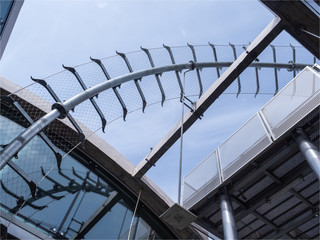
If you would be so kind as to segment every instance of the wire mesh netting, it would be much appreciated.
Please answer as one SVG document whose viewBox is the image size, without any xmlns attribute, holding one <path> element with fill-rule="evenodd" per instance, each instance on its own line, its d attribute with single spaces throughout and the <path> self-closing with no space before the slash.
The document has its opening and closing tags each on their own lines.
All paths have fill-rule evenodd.
<svg viewBox="0 0 320 240">
<path fill-rule="evenodd" d="M 83 102 L 70 112 L 68 118 L 51 124 L 44 130 L 45 134 L 58 150 L 61 155 L 66 156 L 62 163 L 62 170 L 71 171 L 73 165 L 78 167 L 78 172 L 86 172 L 76 161 L 70 159 L 67 153 L 76 147 L 81 143 L 81 132 L 87 139 L 95 132 L 103 127 L 102 113 L 108 123 L 124 117 L 126 110 L 129 113 L 143 108 L 144 99 L 147 105 L 160 104 L 165 97 L 164 108 L 169 100 L 179 100 L 181 92 L 181 79 L 183 79 L 183 72 L 172 72 L 152 75 L 124 83 L 112 89 L 107 90 L 89 100 Z M 175 63 L 202 62 L 217 62 L 219 67 L 211 68 L 197 69 L 186 76 L 191 81 L 186 81 L 185 94 L 195 101 L 212 85 L 244 50 L 247 46 L 237 45 L 214 45 L 210 44 L 178 47 L 166 47 L 149 49 L 150 57 L 143 50 L 126 53 L 127 63 L 120 54 L 102 59 L 100 65 L 93 61 L 73 67 L 88 88 L 117 77 L 130 73 L 155 67 L 167 66 Z M 1 116 L 0 127 L 1 135 L 0 144 L 3 148 L 8 144 L 26 128 L 50 111 L 52 104 L 58 100 L 62 102 L 84 91 L 84 88 L 74 74 L 67 69 L 43 79 L 47 86 L 35 83 L 8 95 L 31 117 L 31 122 L 27 120 L 25 115 L 12 103 L 1 102 Z M 20 152 L 13 161 L 30 176 L 35 183 L 39 183 L 37 193 L 43 192 L 40 188 L 48 191 L 56 186 L 48 177 L 58 177 L 57 158 L 49 143 L 37 136 Z M 274 67 L 248 67 L 228 88 L 224 93 L 238 96 L 264 94 L 272 96 L 292 79 L 301 69 L 287 70 Z M 19 214 L 30 220 L 37 212 L 42 211 L 55 199 L 64 196 L 59 194 L 38 202 L 39 206 L 34 205 L 28 184 L 12 169 L 7 166 L 1 171 L 1 206 L 16 213 L 21 209 Z M 263 63 L 298 63 L 309 65 L 314 64 L 314 57 L 299 46 L 267 47 L 254 62 Z M 64 125 L 68 125 L 73 131 L 66 131 Z M 106 193 L 107 183 L 102 194 Z M 78 176 L 78 183 L 73 184 L 81 184 Z M 9 124 L 8 120 L 14 122 Z M 96 107 L 92 102 L 96 102 Z M 70 183 L 70 178 L 66 183 Z M 69 202 L 72 198 L 67 198 Z"/>
</svg>

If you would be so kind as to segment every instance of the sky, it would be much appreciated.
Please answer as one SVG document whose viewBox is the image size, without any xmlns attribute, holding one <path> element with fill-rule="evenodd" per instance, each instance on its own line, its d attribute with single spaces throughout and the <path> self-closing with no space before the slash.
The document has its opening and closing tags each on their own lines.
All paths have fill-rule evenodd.
<svg viewBox="0 0 320 240">
<path fill-rule="evenodd" d="M 73 66 L 90 61 L 89 57 L 101 58 L 114 55 L 116 50 L 123 52 L 139 50 L 141 46 L 149 48 L 161 47 L 163 43 L 170 46 L 184 46 L 188 43 L 195 44 L 205 44 L 209 42 L 217 44 L 249 44 L 267 26 L 274 16 L 265 6 L 258 1 L 253 0 L 241 1 L 183 1 L 154 1 L 45 1 L 25 0 L 0 63 L 0 75 L 22 86 L 32 83 L 30 76 L 43 78 L 62 70 L 61 64 Z M 248 99 L 243 97 L 223 96 L 218 100 L 201 121 L 197 121 L 185 135 L 183 157 L 183 177 L 195 166 L 247 120 L 268 100 L 271 96 L 257 96 L 248 106 Z M 107 134 L 102 137 L 136 165 L 143 159 L 148 151 L 181 119 L 181 104 L 168 102 L 164 108 L 153 106 L 144 114 L 139 111 L 130 114 L 126 122 L 119 120 L 109 125 Z M 158 162 L 147 174 L 160 187 L 175 201 L 177 201 L 179 149 L 179 144 L 175 144 Z M 275 41 L 276 45 L 298 44 L 295 40 L 283 32 Z"/>
</svg>

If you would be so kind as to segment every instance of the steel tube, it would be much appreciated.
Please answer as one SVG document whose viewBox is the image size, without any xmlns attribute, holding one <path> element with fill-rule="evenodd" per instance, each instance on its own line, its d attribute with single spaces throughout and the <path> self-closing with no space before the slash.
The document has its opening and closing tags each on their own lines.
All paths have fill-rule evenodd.
<svg viewBox="0 0 320 240">
<path fill-rule="evenodd" d="M 299 146 L 301 152 L 310 166 L 317 176 L 320 182 L 320 154 L 319 150 L 308 138 L 304 132 L 301 128 L 297 128 L 293 134 L 293 136 L 296 142 Z"/>
<path fill-rule="evenodd" d="M 17 137 L 6 147 L 5 147 L 1 153 L 0 171 L 1 170 L 2 170 L 7 163 L 12 159 L 14 155 L 22 149 L 32 138 L 57 118 L 59 117 L 60 113 L 59 111 L 55 109 L 48 113 L 24 131 Z"/>
<path fill-rule="evenodd" d="M 148 69 L 134 72 L 121 76 L 115 78 L 101 83 L 95 86 L 88 89 L 64 102 L 60 104 L 65 108 L 66 112 L 68 112 L 75 107 L 86 100 L 91 98 L 104 91 L 110 88 L 113 88 L 123 83 L 127 82 L 131 80 L 138 79 L 151 75 L 158 74 L 171 71 L 180 71 L 184 69 L 191 69 L 192 63 L 185 63 L 183 64 L 174 64 L 166 66 Z M 32 125 L 21 134 L 14 139 L 8 146 L 3 149 L 0 156 L 0 171 L 6 165 L 9 160 L 18 152 L 36 135 L 44 128 L 53 121 L 60 116 L 59 110 L 55 109 L 47 114 Z M 233 62 L 199 62 L 192 65 L 196 68 L 227 67 L 230 66 Z M 255 63 L 250 64 L 251 67 L 282 68 L 289 68 L 293 64 Z M 306 64 L 295 64 L 296 69 L 301 69 L 307 66 Z"/>
<path fill-rule="evenodd" d="M 222 215 L 223 231 L 224 235 L 224 239 L 229 240 L 234 240 L 238 239 L 235 222 L 233 212 L 232 207 L 226 188 L 224 188 L 220 196 L 220 204 Z"/>
<path fill-rule="evenodd" d="M 69 111 L 75 107 L 82 102 L 110 88 L 115 87 L 119 85 L 134 79 L 138 79 L 142 78 L 146 76 L 172 71 L 180 71 L 184 69 L 191 69 L 192 63 L 185 63 L 183 64 L 176 64 L 144 70 L 134 72 L 121 76 L 112 79 L 112 80 L 104 82 L 92 87 L 77 95 L 64 102 L 63 104 L 66 110 Z M 225 67 L 231 66 L 232 62 L 222 62 L 218 63 L 212 62 L 202 62 L 200 63 L 193 63 L 194 67 L 197 68 L 208 68 L 220 66 Z M 255 67 L 259 67 L 274 68 L 274 67 L 281 68 L 287 68 L 291 67 L 291 64 L 285 64 L 263 63 L 253 63 L 249 66 Z M 296 64 L 296 68 L 303 68 L 309 65 L 301 64 Z"/>
</svg>

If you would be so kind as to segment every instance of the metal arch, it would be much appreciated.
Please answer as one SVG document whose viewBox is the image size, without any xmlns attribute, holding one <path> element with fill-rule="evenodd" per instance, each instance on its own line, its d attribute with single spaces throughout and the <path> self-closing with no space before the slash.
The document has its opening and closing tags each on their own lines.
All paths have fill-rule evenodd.
<svg viewBox="0 0 320 240">
<path fill-rule="evenodd" d="M 62 119 L 67 116 L 69 116 L 68 112 L 81 103 L 89 99 L 106 90 L 135 79 L 139 79 L 143 77 L 173 71 L 178 72 L 184 69 L 199 68 L 205 68 L 228 67 L 232 65 L 232 62 L 203 62 L 191 63 L 175 64 L 132 72 L 125 75 L 119 76 L 101 83 L 76 95 L 68 100 L 63 102 L 56 102 L 52 107 L 53 110 L 42 117 L 18 136 L 2 150 L 1 155 L 0 170 L 13 158 L 15 154 L 19 152 L 31 139 L 52 122 L 58 118 Z M 276 63 L 278 64 L 270 63 L 263 63 L 259 62 L 257 63 L 251 63 L 250 67 L 279 68 L 285 68 L 287 69 L 292 67 L 291 63 L 286 64 Z M 295 64 L 295 69 L 302 69 L 308 65 L 306 64 L 297 64 Z"/>
</svg>

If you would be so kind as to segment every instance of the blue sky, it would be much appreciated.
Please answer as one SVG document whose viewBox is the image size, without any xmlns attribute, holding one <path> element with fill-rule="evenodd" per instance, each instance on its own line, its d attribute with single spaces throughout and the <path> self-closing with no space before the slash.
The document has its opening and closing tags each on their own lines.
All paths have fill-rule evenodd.
<svg viewBox="0 0 320 240">
<path fill-rule="evenodd" d="M 149 48 L 161 47 L 163 43 L 170 46 L 184 46 L 188 43 L 195 44 L 205 44 L 209 42 L 217 44 L 248 44 L 266 27 L 273 17 L 272 13 L 256 0 L 238 1 L 94 1 L 42 1 L 26 0 L 23 6 L 1 61 L 0 75 L 22 86 L 26 86 L 31 83 L 30 76 L 43 78 L 62 70 L 61 64 L 73 66 L 89 61 L 89 55 L 98 58 L 114 55 L 116 50 L 126 52 L 138 50 L 141 46 Z M 190 170 L 247 120 L 268 100 L 271 96 L 259 96 L 255 99 L 242 97 L 237 99 L 234 95 L 221 97 L 214 105 L 201 121 L 197 121 L 193 127 L 185 134 L 183 175 L 187 174 Z M 131 114 L 125 123 L 119 120 L 109 125 L 104 138 L 122 153 L 135 164 L 142 160 L 149 148 L 155 145 L 181 117 L 181 107 L 179 103 L 168 102 L 163 109 L 159 105 L 150 107 L 143 116 L 140 111 Z M 148 176 L 166 192 L 172 199 L 177 200 L 178 176 L 179 145 L 175 144 L 154 167 L 149 171 Z M 298 44 L 288 34 L 282 33 L 275 41 L 276 45 Z"/>
</svg>

